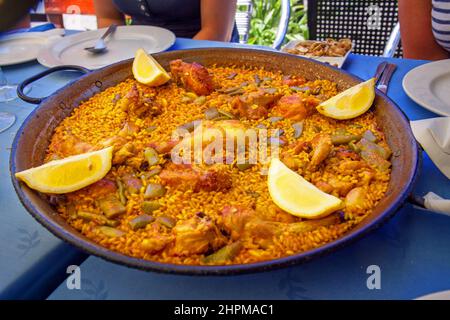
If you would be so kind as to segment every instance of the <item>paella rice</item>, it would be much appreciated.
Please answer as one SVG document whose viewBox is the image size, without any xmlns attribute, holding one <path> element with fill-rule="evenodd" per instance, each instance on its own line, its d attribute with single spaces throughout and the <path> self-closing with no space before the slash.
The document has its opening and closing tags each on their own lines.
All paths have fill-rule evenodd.
<svg viewBox="0 0 450 320">
<path fill-rule="evenodd" d="M 342 236 L 366 217 L 384 196 L 390 179 L 390 151 L 383 133 L 371 110 L 352 120 L 339 121 L 324 116 L 315 111 L 315 106 L 338 93 L 336 84 L 328 80 L 307 80 L 308 75 L 287 75 L 262 69 L 215 65 L 206 67 L 174 60 L 171 64 L 172 81 L 160 87 L 145 86 L 130 78 L 97 94 L 81 104 L 56 128 L 47 152 L 46 161 L 64 158 L 72 155 L 114 146 L 113 166 L 105 178 L 85 188 L 62 196 L 50 195 L 50 199 L 64 219 L 85 236 L 104 247 L 133 257 L 168 263 L 185 264 L 242 264 L 274 259 L 319 247 Z M 201 119 L 214 128 L 236 126 L 271 130 L 278 133 L 279 157 L 291 169 L 323 191 L 342 199 L 346 206 L 322 219 L 308 220 L 288 214 L 276 206 L 269 195 L 267 184 L 267 163 L 238 164 L 174 164 L 170 152 L 178 144 L 173 135 L 178 127 L 192 132 L 191 122 Z"/>
</svg>

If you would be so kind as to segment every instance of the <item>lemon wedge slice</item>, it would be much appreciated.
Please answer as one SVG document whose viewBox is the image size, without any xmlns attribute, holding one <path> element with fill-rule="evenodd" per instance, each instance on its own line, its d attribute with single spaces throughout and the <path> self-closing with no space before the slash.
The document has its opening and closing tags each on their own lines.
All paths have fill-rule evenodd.
<svg viewBox="0 0 450 320">
<path fill-rule="evenodd" d="M 359 116 L 366 112 L 372 106 L 375 96 L 375 78 L 372 79 L 354 86 L 323 102 L 316 108 L 318 112 L 328 117 L 339 120 L 351 119 Z"/>
<path fill-rule="evenodd" d="M 268 173 L 268 187 L 270 195 L 275 204 L 283 210 L 293 215 L 304 218 L 313 219 L 322 218 L 343 207 L 343 201 L 338 198 L 323 192 L 305 179 L 300 175 L 291 170 L 278 159 L 274 158 L 271 161 Z"/>
<path fill-rule="evenodd" d="M 26 183 L 31 188 L 39 191 L 45 193 L 61 194 L 75 191 L 87 186 L 103 178 L 111 168 L 112 162 L 112 153 L 113 147 L 109 147 L 101 150 L 68 157 L 63 159 L 51 161 L 41 166 L 15 173 L 16 178 Z"/>
<path fill-rule="evenodd" d="M 164 84 L 170 80 L 170 76 L 164 69 L 152 56 L 147 54 L 143 49 L 138 49 L 135 55 L 132 67 L 132 71 L 134 76 L 137 81 L 143 84 L 154 87 L 159 86 Z"/>
</svg>

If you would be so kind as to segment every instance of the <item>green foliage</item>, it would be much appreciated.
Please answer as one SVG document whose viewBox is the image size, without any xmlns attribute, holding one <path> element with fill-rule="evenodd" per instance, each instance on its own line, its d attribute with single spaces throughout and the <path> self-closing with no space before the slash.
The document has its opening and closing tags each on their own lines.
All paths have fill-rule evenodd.
<svg viewBox="0 0 450 320">
<path fill-rule="evenodd" d="M 257 44 L 270 46 L 274 42 L 280 19 L 281 11 L 281 0 L 252 0 L 253 4 L 253 9 L 250 29 L 248 41 L 249 44 Z M 308 33 L 306 16 L 302 0 L 291 0 L 291 15 L 287 34 L 285 40 L 285 42 L 295 39 L 308 39 Z"/>
</svg>

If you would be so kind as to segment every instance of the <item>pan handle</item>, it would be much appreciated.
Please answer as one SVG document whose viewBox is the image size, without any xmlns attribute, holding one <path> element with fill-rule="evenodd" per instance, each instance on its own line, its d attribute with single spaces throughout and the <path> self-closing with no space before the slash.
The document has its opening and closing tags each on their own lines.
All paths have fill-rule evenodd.
<svg viewBox="0 0 450 320">
<path fill-rule="evenodd" d="M 34 104 L 39 104 L 46 98 L 44 97 L 39 98 L 31 97 L 27 96 L 24 92 L 24 88 L 28 85 L 52 73 L 60 71 L 65 71 L 69 70 L 83 72 L 81 73 L 86 74 L 90 72 L 90 70 L 86 68 L 80 66 L 72 65 L 64 65 L 62 66 L 58 66 L 48 69 L 29 78 L 20 83 L 17 88 L 17 94 L 20 98 L 26 102 Z"/>
</svg>

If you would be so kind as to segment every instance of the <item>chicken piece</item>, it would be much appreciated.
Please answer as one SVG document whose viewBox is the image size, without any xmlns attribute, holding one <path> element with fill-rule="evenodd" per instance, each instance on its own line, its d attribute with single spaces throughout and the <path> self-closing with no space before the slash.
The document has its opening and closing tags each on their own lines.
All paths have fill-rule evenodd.
<svg viewBox="0 0 450 320">
<path fill-rule="evenodd" d="M 226 240 L 212 220 L 208 217 L 201 217 L 195 216 L 193 218 L 179 222 L 173 229 L 175 237 L 174 253 L 177 255 L 186 256 L 205 253 L 211 249 L 215 251 L 225 244 Z"/>
<path fill-rule="evenodd" d="M 331 193 L 333 191 L 333 187 L 328 183 L 323 181 L 317 181 L 315 184 L 316 187 L 322 191 L 326 193 Z"/>
<path fill-rule="evenodd" d="M 153 116 L 158 115 L 162 113 L 162 108 L 153 98 L 143 96 L 139 91 L 136 84 L 134 84 L 124 97 L 119 100 L 118 105 L 122 110 L 138 117 L 141 117 L 145 115 L 149 115 Z"/>
<path fill-rule="evenodd" d="M 287 75 L 289 76 L 283 76 L 282 83 L 283 85 L 292 86 L 299 86 L 304 84 L 308 81 L 305 78 L 297 76 L 291 76 Z"/>
<path fill-rule="evenodd" d="M 271 244 L 273 238 L 286 232 L 297 233 L 301 233 L 310 231 L 322 226 L 334 224 L 339 222 L 339 217 L 336 213 L 330 216 L 322 219 L 311 221 L 289 222 L 287 223 L 264 220 L 255 210 L 237 206 L 225 206 L 222 211 L 222 221 L 224 229 L 228 232 L 233 240 L 240 240 L 244 238 L 248 238 L 257 243 L 264 248 Z"/>
<path fill-rule="evenodd" d="M 361 158 L 358 153 L 352 150 L 347 149 L 343 146 L 338 146 L 336 152 L 336 157 L 343 160 L 352 160 L 357 161 L 361 159 Z"/>
<path fill-rule="evenodd" d="M 68 157 L 68 156 L 80 154 L 90 152 L 95 150 L 94 146 L 77 138 L 71 134 L 69 134 L 63 139 L 57 140 L 59 141 L 52 142 L 53 146 L 53 151 L 63 157 Z"/>
<path fill-rule="evenodd" d="M 127 137 L 133 135 L 139 131 L 139 127 L 134 124 L 133 122 L 127 121 L 124 124 L 124 125 L 117 135 L 114 136 L 106 139 L 100 142 L 100 145 L 105 148 L 105 147 L 114 146 L 114 150 L 118 150 L 120 149 L 128 142 Z"/>
<path fill-rule="evenodd" d="M 124 163 L 128 158 L 133 157 L 136 153 L 136 149 L 132 142 L 128 142 L 120 148 L 117 152 L 114 152 L 112 163 L 115 165 L 119 165 Z"/>
<path fill-rule="evenodd" d="M 277 103 L 274 108 L 274 112 L 280 115 L 293 121 L 299 121 L 303 120 L 313 113 L 315 109 L 315 107 L 319 104 L 319 100 L 311 96 L 305 97 L 301 94 L 292 94 L 294 95 L 283 96 Z"/>
<path fill-rule="evenodd" d="M 309 151 L 311 146 L 310 147 L 310 143 L 305 141 L 300 141 L 293 143 L 288 146 L 288 149 L 292 149 L 292 150 L 294 154 L 298 154 L 303 151 Z"/>
<path fill-rule="evenodd" d="M 213 81 L 211 76 L 206 68 L 200 64 L 195 62 L 191 63 L 186 63 L 179 59 L 170 62 L 170 67 L 173 78 L 177 83 L 181 83 L 186 89 L 195 93 L 200 96 L 205 96 L 210 94 L 214 90 Z"/>
<path fill-rule="evenodd" d="M 254 120 L 261 119 L 267 117 L 270 107 L 280 98 L 281 94 L 277 92 L 273 92 L 263 88 L 259 88 L 259 90 L 254 92 L 249 93 L 242 96 L 234 98 L 232 102 L 232 108 L 242 117 Z"/>
<path fill-rule="evenodd" d="M 332 187 L 333 188 L 332 193 L 333 193 L 339 196 L 346 196 L 350 190 L 354 187 L 354 183 L 350 182 L 342 181 L 334 177 L 332 177 L 328 182 Z"/>
<path fill-rule="evenodd" d="M 172 242 L 173 242 L 174 238 L 172 235 L 153 235 L 152 238 L 148 238 L 143 240 L 141 244 L 141 248 L 149 253 L 156 253 L 163 250 L 168 245 Z"/>
<path fill-rule="evenodd" d="M 363 171 L 361 174 L 360 180 L 358 181 L 358 185 L 365 186 L 369 185 L 372 180 L 375 176 L 375 172 L 369 168 L 368 169 Z"/>
<path fill-rule="evenodd" d="M 221 210 L 222 219 L 224 230 L 228 232 L 233 240 L 238 240 L 241 236 L 247 223 L 251 220 L 256 218 L 257 213 L 253 210 L 248 208 L 236 206 L 226 206 Z"/>
<path fill-rule="evenodd" d="M 311 170 L 317 170 L 318 166 L 328 157 L 332 150 L 333 145 L 329 134 L 318 134 L 312 139 L 311 144 L 313 149 L 311 154 L 310 167 Z"/>
<path fill-rule="evenodd" d="M 159 153 L 157 154 L 163 154 L 168 153 L 180 142 L 177 140 L 168 140 L 170 141 L 151 142 L 150 142 L 148 146 L 153 148 L 154 149 Z"/>
<path fill-rule="evenodd" d="M 348 160 L 344 160 L 339 163 L 339 170 L 342 171 L 355 171 L 359 169 L 366 168 L 369 166 L 363 161 Z"/>
<path fill-rule="evenodd" d="M 92 195 L 93 198 L 101 198 L 111 194 L 115 194 L 117 191 L 117 187 L 114 181 L 112 181 L 106 178 L 104 178 L 92 184 L 84 189 L 82 190 L 86 190 L 87 194 Z"/>
<path fill-rule="evenodd" d="M 367 206 L 367 198 L 365 189 L 361 187 L 357 187 L 353 189 L 346 195 L 345 200 L 345 205 L 347 210 L 354 212 L 364 212 Z"/>
<path fill-rule="evenodd" d="M 208 191 L 225 191 L 232 187 L 232 180 L 229 174 L 225 170 L 225 165 L 218 165 L 212 166 L 207 169 L 203 169 L 196 166 L 171 163 L 163 169 L 159 176 L 164 185 L 185 189 L 191 189 L 197 192 L 201 190 Z"/>
</svg>

